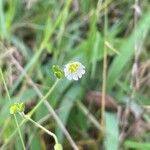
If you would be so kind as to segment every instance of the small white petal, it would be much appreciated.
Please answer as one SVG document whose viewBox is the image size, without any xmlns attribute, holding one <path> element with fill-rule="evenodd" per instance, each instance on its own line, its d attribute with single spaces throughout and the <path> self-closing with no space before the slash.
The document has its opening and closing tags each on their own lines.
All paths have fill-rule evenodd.
<svg viewBox="0 0 150 150">
<path fill-rule="evenodd" d="M 68 71 L 66 67 L 64 70 L 65 76 L 67 76 L 68 75 Z"/>
<path fill-rule="evenodd" d="M 85 72 L 85 70 L 82 70 L 81 73 L 84 74 Z"/>
<path fill-rule="evenodd" d="M 81 63 L 81 67 L 84 69 L 85 69 L 85 65 L 84 67 Z"/>
<path fill-rule="evenodd" d="M 85 66 L 84 66 L 79 62 L 73 62 L 66 64 L 64 70 L 65 76 L 66 76 L 68 80 L 73 80 L 71 79 L 76 80 L 77 80 L 82 77 L 82 76 L 85 72 Z M 69 70 L 71 64 L 72 66 L 73 64 L 77 64 L 79 66 L 76 68 L 77 69 L 72 72 Z"/>
<path fill-rule="evenodd" d="M 82 73 L 80 73 L 78 75 L 80 79 L 82 77 Z"/>
<path fill-rule="evenodd" d="M 78 69 L 78 72 L 82 73 L 81 72 L 83 71 L 81 70 L 85 70 L 81 67 Z"/>
<path fill-rule="evenodd" d="M 69 65 L 67 64 L 65 66 L 67 69 Z"/>
<path fill-rule="evenodd" d="M 72 78 L 75 80 L 78 80 L 78 74 L 76 73 L 77 74 L 73 74 Z"/>
<path fill-rule="evenodd" d="M 68 80 L 72 80 L 72 75 L 70 73 L 67 77 Z"/>
</svg>

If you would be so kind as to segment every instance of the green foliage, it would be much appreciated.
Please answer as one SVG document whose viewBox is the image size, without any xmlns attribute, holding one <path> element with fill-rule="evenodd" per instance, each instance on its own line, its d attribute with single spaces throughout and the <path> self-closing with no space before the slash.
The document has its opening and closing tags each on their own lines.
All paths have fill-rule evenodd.
<svg viewBox="0 0 150 150">
<path fill-rule="evenodd" d="M 119 127 L 118 120 L 116 114 L 111 113 L 107 113 L 105 114 L 106 122 L 106 134 L 105 145 L 105 149 L 108 150 L 113 150 L 111 149 L 115 150 L 118 150 L 119 148 Z"/>
<path fill-rule="evenodd" d="M 136 40 L 138 42 L 136 43 L 143 42 L 144 42 L 145 38 L 148 33 L 147 32 L 150 28 L 149 23 L 150 25 L 150 19 L 149 14 L 150 16 L 150 11 L 147 11 L 143 16 L 136 28 L 126 41 L 125 40 L 121 47 L 120 54 L 117 56 L 116 56 L 111 65 L 108 72 L 108 82 L 109 84 L 108 89 L 110 89 L 114 86 L 117 79 L 122 75 L 122 71 L 126 65 L 126 64 L 130 62 L 132 55 L 133 57 L 134 51 L 134 45 Z"/>
<path fill-rule="evenodd" d="M 83 115 L 82 109 L 78 109 L 75 104 L 77 100 L 82 101 L 85 107 L 86 112 L 90 112 L 98 123 L 100 118 L 100 113 L 99 98 L 92 95 L 92 104 L 88 102 L 87 98 L 90 90 L 101 91 L 103 79 L 102 76 L 103 72 L 104 46 L 106 46 L 107 52 L 107 86 L 106 94 L 114 98 L 114 101 L 118 103 L 119 107 L 123 108 L 130 105 L 133 114 L 128 117 L 129 127 L 133 125 L 134 113 L 137 114 L 143 111 L 150 104 L 149 99 L 149 62 L 150 54 L 149 50 L 150 10 L 150 1 L 140 1 L 140 6 L 142 13 L 138 18 L 134 29 L 134 16 L 133 12 L 134 1 L 122 0 L 107 0 L 103 1 L 99 0 L 41 0 L 20 1 L 22 0 L 0 0 L 0 68 L 2 69 L 11 98 L 11 107 L 1 76 L 0 77 L 0 149 L 18 149 L 22 146 L 19 138 L 15 138 L 17 134 L 10 113 L 13 114 L 24 111 L 24 103 L 26 106 L 25 113 L 32 111 L 40 99 L 41 93 L 44 97 L 54 83 L 55 78 L 62 79 L 64 76 L 63 66 L 58 65 L 65 64 L 71 61 L 80 61 L 86 68 L 86 73 L 80 81 L 72 82 L 65 80 L 60 80 L 60 82 L 51 95 L 47 97 L 47 101 L 52 107 L 69 132 L 72 138 L 82 150 L 86 147 L 96 149 L 95 147 L 108 150 L 117 150 L 122 145 L 121 149 L 137 149 L 149 150 L 150 135 L 147 135 L 147 130 L 144 129 L 142 134 L 137 137 L 130 135 L 131 140 L 124 139 L 123 144 L 120 145 L 119 136 L 121 132 L 122 122 L 117 116 L 118 112 L 116 110 L 113 112 L 106 108 L 106 136 L 103 143 L 100 141 L 101 133 L 96 131 L 101 126 L 97 123 L 96 125 L 90 123 L 91 121 L 88 115 Z M 58 137 L 59 141 L 66 150 L 72 149 L 63 131 L 54 120 L 44 103 L 36 111 L 32 118 L 51 131 L 55 131 Z M 28 125 L 23 122 L 22 127 L 26 130 L 22 130 L 23 138 L 31 150 L 36 149 L 44 149 L 54 146 L 52 140 L 39 130 L 33 130 L 34 126 Z M 141 50 L 138 65 L 138 76 L 140 87 L 134 92 L 131 88 L 131 74 L 134 61 L 135 42 Z M 150 115 L 144 111 L 143 120 L 146 125 L 150 120 Z M 54 145 L 56 150 L 62 148 L 58 145 Z M 133 103 L 128 103 L 133 95 Z M 105 10 L 109 13 L 104 17 Z M 107 35 L 103 32 L 107 30 Z M 110 46 L 104 44 L 108 42 Z M 98 103 L 94 101 L 98 99 Z M 29 131 L 25 127 L 26 125 Z"/>
<path fill-rule="evenodd" d="M 142 150 L 140 149 L 145 150 L 149 150 L 150 148 L 150 144 L 148 143 L 143 143 L 139 142 L 141 143 L 137 142 L 128 140 L 127 141 L 126 140 L 124 144 L 126 148 L 136 149 L 137 150 Z"/>
</svg>

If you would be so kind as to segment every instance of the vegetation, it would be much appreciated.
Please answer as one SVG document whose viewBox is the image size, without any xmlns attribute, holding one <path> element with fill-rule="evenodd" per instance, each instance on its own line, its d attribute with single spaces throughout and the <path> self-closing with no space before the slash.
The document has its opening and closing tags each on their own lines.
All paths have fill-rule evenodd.
<svg viewBox="0 0 150 150">
<path fill-rule="evenodd" d="M 55 150 L 69 150 L 73 149 L 90 150 L 150 150 L 150 62 L 150 42 L 150 1 L 130 0 L 63 0 L 0 0 L 0 115 L 0 150 L 19 150 L 23 149 L 32 150 L 50 150 L 55 148 Z M 79 81 L 71 80 L 71 81 L 66 78 L 63 70 L 66 64 L 71 62 L 79 62 L 85 66 L 85 73 Z M 78 64 L 75 70 L 72 68 L 73 73 L 78 68 Z"/>
</svg>

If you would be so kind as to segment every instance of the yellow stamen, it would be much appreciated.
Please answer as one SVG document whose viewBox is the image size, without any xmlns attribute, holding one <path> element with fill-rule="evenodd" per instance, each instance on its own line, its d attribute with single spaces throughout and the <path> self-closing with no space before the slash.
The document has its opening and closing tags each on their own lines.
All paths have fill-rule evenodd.
<svg viewBox="0 0 150 150">
<path fill-rule="evenodd" d="M 79 66 L 79 64 L 75 63 L 71 63 L 73 64 L 69 64 L 69 69 L 68 69 L 70 73 L 74 73 L 78 70 Z"/>
</svg>

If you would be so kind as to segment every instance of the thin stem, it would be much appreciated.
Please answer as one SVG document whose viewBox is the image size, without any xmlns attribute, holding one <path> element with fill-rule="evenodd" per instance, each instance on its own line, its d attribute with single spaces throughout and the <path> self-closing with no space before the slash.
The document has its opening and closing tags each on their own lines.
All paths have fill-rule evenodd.
<svg viewBox="0 0 150 150">
<path fill-rule="evenodd" d="M 56 144 L 58 144 L 58 140 L 55 134 L 45 128 L 44 127 L 33 120 L 27 115 L 23 114 L 23 117 L 34 124 L 36 126 L 40 128 L 48 134 L 54 138 Z"/>
<path fill-rule="evenodd" d="M 58 81 L 57 79 L 50 89 L 46 94 L 44 97 L 42 94 L 42 98 L 39 103 L 35 106 L 33 110 L 32 109 L 28 115 L 31 117 L 34 113 L 39 106 L 41 105 L 43 101 L 47 99 L 47 98 L 52 92 L 58 83 L 59 79 Z M 5 142 L 1 148 L 4 149 L 5 146 L 6 148 L 6 146 L 11 140 L 14 136 L 16 134 L 17 130 L 15 130 L 11 135 L 7 141 Z M 20 127 L 27 122 L 27 120 L 23 120 L 19 125 L 19 127 Z M 38 107 L 36 106 L 38 105 Z"/>
<path fill-rule="evenodd" d="M 138 20 L 141 14 L 141 9 L 139 5 L 139 0 L 134 0 L 134 19 L 133 17 L 134 23 L 134 62 L 132 67 L 131 78 L 131 86 L 132 90 L 131 99 L 135 99 L 134 98 L 136 92 L 139 88 L 139 69 L 138 71 L 139 67 L 138 69 L 139 65 L 138 67 L 139 62 L 139 58 L 141 53 L 142 48 L 141 47 L 142 44 L 139 41 L 137 44 L 137 30 L 136 32 L 137 28 L 136 30 Z"/>
<path fill-rule="evenodd" d="M 10 95 L 8 91 L 8 90 L 4 77 L 1 67 L 0 69 L 0 73 L 4 86 L 6 93 L 10 104 L 11 106 L 11 100 Z"/>
<path fill-rule="evenodd" d="M 3 148 L 4 150 L 7 145 L 13 138 L 17 132 L 19 130 L 16 129 L 5 142 L 0 148 L 1 149 L 3 150 Z M 27 120 L 23 120 L 19 125 L 19 128 L 24 124 L 28 121 Z"/>
<path fill-rule="evenodd" d="M 44 105 L 46 106 L 50 114 L 52 114 L 53 117 L 58 124 L 60 128 L 61 128 L 65 135 L 68 140 L 72 146 L 75 150 L 78 150 L 78 148 L 76 144 L 67 130 L 60 119 L 59 118 L 52 107 L 48 102 L 46 99 L 44 100 L 43 101 Z M 27 74 L 26 72 L 25 75 L 27 79 L 27 80 L 31 85 L 34 89 L 40 98 L 43 99 L 44 96 L 43 95 L 35 84 L 32 80 Z M 18 62 L 12 57 L 14 61 L 14 62 L 19 70 L 22 72 L 24 72 L 24 70 Z M 14 131 L 12 135 L 10 137 L 5 143 L 2 147 L 5 147 L 10 141 L 13 137 L 15 135 L 16 131 Z M 20 126 L 21 126 L 26 122 L 25 120 L 21 122 Z M 29 114 L 30 116 L 34 113 L 32 112 L 33 113 Z"/>
<path fill-rule="evenodd" d="M 106 82 L 107 68 L 107 48 L 105 44 L 105 42 L 107 39 L 107 22 L 108 24 L 107 19 L 107 6 L 105 7 L 104 22 L 104 46 L 103 61 L 103 68 L 102 83 L 102 94 L 101 109 L 101 125 L 104 126 L 105 122 L 104 118 L 105 110 L 105 105 L 106 91 Z M 107 1 L 105 0 L 105 4 Z"/>
<path fill-rule="evenodd" d="M 47 98 L 52 92 L 58 83 L 60 81 L 57 79 L 53 85 L 47 93 L 39 102 L 29 113 L 28 115 L 31 117 L 33 114 L 41 105 Z"/>
<path fill-rule="evenodd" d="M 11 98 L 7 87 L 6 82 L 4 78 L 4 77 L 1 67 L 0 69 L 0 73 L 4 86 L 7 96 L 9 100 L 10 106 L 11 104 Z M 22 135 L 21 136 L 21 131 L 19 125 L 15 114 L 13 115 L 14 117 L 17 128 L 20 138 L 23 148 L 25 150 L 25 146 Z"/>
<path fill-rule="evenodd" d="M 24 142 L 22 137 L 20 128 L 15 114 L 12 116 L 14 116 L 15 122 L 17 126 L 17 128 L 20 138 L 22 145 L 24 150 L 26 150 Z"/>
</svg>

